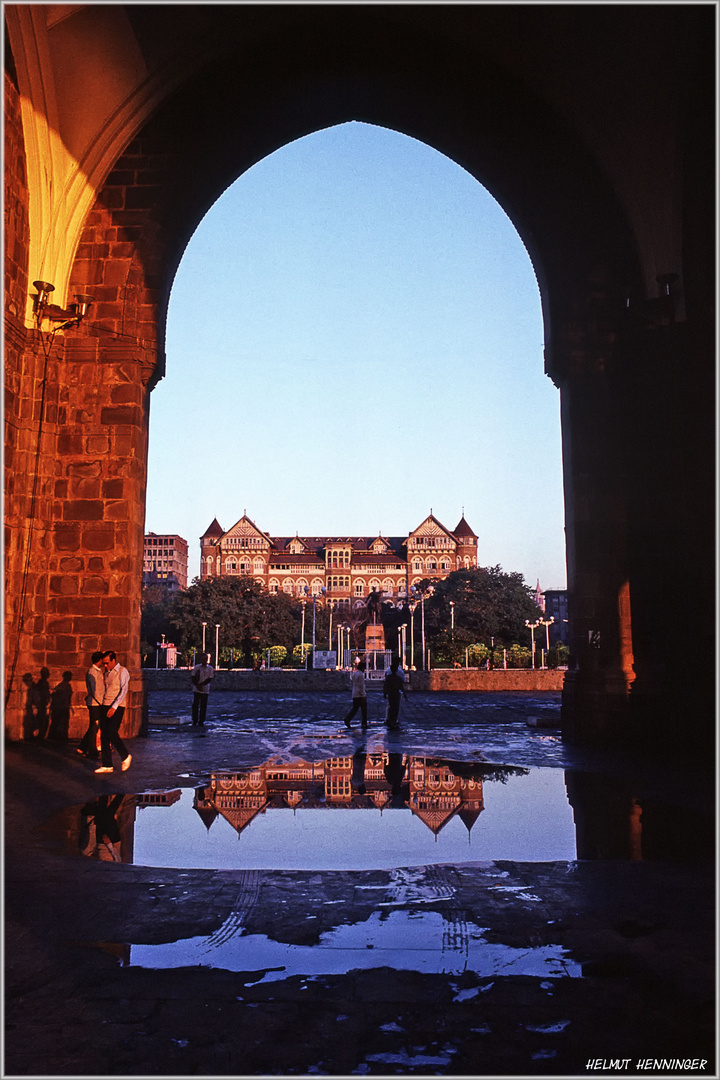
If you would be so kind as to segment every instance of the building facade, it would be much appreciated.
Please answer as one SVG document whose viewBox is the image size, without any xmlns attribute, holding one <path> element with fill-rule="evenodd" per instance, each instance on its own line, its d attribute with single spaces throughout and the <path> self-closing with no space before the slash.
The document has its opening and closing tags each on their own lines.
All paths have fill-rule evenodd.
<svg viewBox="0 0 720 1080">
<path fill-rule="evenodd" d="M 567 590 L 546 589 L 543 594 L 544 601 L 543 607 L 546 617 L 552 617 L 554 621 L 549 628 L 549 638 L 551 646 L 561 643 L 567 644 L 569 640 L 569 629 L 568 596 Z"/>
<path fill-rule="evenodd" d="M 161 584 L 170 591 L 186 590 L 187 586 L 188 560 L 188 542 L 177 534 L 157 534 L 151 532 L 144 535 L 143 568 L 142 585 Z"/>
<path fill-rule="evenodd" d="M 223 531 L 216 518 L 201 538 L 200 577 L 243 576 L 259 579 L 270 593 L 284 592 L 294 596 L 323 596 L 340 607 L 351 607 L 375 591 L 388 600 L 403 601 L 412 586 L 424 578 L 445 579 L 453 570 L 477 568 L 477 537 L 463 516 L 454 530 L 449 530 L 431 513 L 417 528 L 404 537 L 367 536 L 301 537 L 272 537 L 258 528 L 245 514 L 229 531 Z"/>
</svg>

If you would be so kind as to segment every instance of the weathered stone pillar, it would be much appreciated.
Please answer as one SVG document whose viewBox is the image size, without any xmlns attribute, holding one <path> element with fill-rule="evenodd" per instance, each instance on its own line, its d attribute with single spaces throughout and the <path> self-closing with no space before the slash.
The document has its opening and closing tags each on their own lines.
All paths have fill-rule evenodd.
<svg viewBox="0 0 720 1080">
<path fill-rule="evenodd" d="M 140 605 L 148 425 L 148 382 L 155 366 L 155 352 L 79 334 L 55 345 L 62 359 L 50 359 L 34 523 L 27 515 L 23 538 L 32 544 L 27 570 L 13 590 L 16 608 L 23 603 L 23 626 L 8 705 L 6 728 L 10 737 L 22 737 L 22 672 L 49 668 L 51 687 L 60 681 L 63 670 L 71 671 L 74 692 L 69 737 L 78 737 L 85 728 L 84 677 L 92 651 L 113 648 L 131 674 L 131 685 L 121 735 L 138 735 L 142 725 L 142 687 L 139 650 Z M 28 473 L 23 480 L 32 487 L 32 452 L 24 454 Z"/>
<path fill-rule="evenodd" d="M 625 465 L 621 447 L 620 414 L 609 372 L 613 362 L 615 333 L 604 318 L 564 325 L 552 364 L 548 366 L 561 388 L 561 402 L 570 628 L 570 666 L 565 679 L 562 702 L 563 736 L 573 741 L 599 742 L 627 736 L 629 691 L 634 678 L 631 621 L 631 604 L 627 555 L 627 515 Z"/>
</svg>

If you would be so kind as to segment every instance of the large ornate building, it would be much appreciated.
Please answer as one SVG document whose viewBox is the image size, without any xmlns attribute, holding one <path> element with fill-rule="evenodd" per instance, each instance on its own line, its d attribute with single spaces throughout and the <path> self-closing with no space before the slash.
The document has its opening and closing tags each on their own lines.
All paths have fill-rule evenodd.
<svg viewBox="0 0 720 1080">
<path fill-rule="evenodd" d="M 296 596 L 323 596 L 341 606 L 350 606 L 375 591 L 390 599 L 403 599 L 414 584 L 425 578 L 444 579 L 454 570 L 477 568 L 477 537 L 463 516 L 453 532 L 444 527 L 432 513 L 406 537 L 365 536 L 325 537 L 273 537 L 261 531 L 245 514 L 230 530 L 224 531 L 215 519 L 201 538 L 200 577 L 247 576 L 259 579 L 270 593 L 284 592 Z"/>
</svg>

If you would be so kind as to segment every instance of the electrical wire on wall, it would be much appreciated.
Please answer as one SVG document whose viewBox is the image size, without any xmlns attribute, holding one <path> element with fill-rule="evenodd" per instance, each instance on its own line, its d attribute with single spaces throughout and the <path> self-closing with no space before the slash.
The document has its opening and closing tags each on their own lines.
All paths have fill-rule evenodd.
<svg viewBox="0 0 720 1080">
<path fill-rule="evenodd" d="M 5 693 L 5 707 L 7 707 L 15 678 L 24 623 L 32 546 L 36 520 L 39 484 L 39 465 L 45 415 L 45 402 L 49 359 L 56 333 L 61 327 L 56 327 L 47 338 L 39 331 L 39 337 L 43 353 L 43 368 L 41 384 L 40 405 L 37 442 L 34 461 L 33 480 L 29 510 L 27 515 L 28 523 L 26 546 L 21 581 L 15 646 Z"/>
</svg>

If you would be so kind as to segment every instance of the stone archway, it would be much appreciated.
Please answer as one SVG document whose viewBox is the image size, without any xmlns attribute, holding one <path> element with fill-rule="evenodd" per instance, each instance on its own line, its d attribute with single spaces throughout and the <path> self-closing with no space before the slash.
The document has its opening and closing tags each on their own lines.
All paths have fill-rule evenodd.
<svg viewBox="0 0 720 1080">
<path fill-rule="evenodd" d="M 139 675 L 139 598 L 150 390 L 164 372 L 164 325 L 171 282 L 188 238 L 208 207 L 242 171 L 281 144 L 319 128 L 354 118 L 401 130 L 450 156 L 486 186 L 510 215 L 533 259 L 543 299 L 547 372 L 561 389 L 569 580 L 575 666 L 565 683 L 565 733 L 574 738 L 617 737 L 627 730 L 631 685 L 656 701 L 661 671 L 651 618 L 653 584 L 640 550 L 663 513 L 647 498 L 638 510 L 648 452 L 634 449 L 643 365 L 664 352 L 666 365 L 693 360 L 688 331 L 673 324 L 668 303 L 653 303 L 652 277 L 674 245 L 646 236 L 637 204 L 618 195 L 617 162 L 600 137 L 591 152 L 592 132 L 568 89 L 579 72 L 559 91 L 546 71 L 528 78 L 522 62 L 548 47 L 569 66 L 567 17 L 519 9 L 464 9 L 441 21 L 427 9 L 291 8 L 280 19 L 272 8 L 128 8 L 111 25 L 103 24 L 104 40 L 124 43 L 124 77 L 143 61 L 152 72 L 136 108 L 120 116 L 98 160 L 78 241 L 66 263 L 68 293 L 89 291 L 96 297 L 91 320 L 56 344 L 46 378 L 37 333 L 27 327 L 27 280 L 39 272 L 30 265 L 32 178 L 17 212 L 9 357 L 17 374 L 18 400 L 45 397 L 39 436 L 32 417 L 11 402 L 11 451 L 19 450 L 26 480 L 33 476 L 33 440 L 41 439 L 36 486 L 13 475 L 6 554 L 11 621 L 6 643 L 10 678 L 7 729 L 16 738 L 22 721 L 18 674 L 41 663 L 83 671 L 92 648 L 111 641 L 133 670 L 133 698 L 126 725 L 128 733 L 140 730 L 142 690 Z M 662 65 L 651 63 L 653 47 L 671 48 L 667 34 L 681 31 L 678 48 L 695 49 L 703 28 L 676 15 L 659 22 L 630 14 L 623 32 L 644 43 L 643 62 L 658 81 Z M 599 34 L 627 79 L 630 68 L 609 16 L 588 11 L 581 28 L 586 49 Z M 28 162 L 28 94 L 20 77 L 9 91 L 9 132 Z M 62 133 L 67 91 L 42 131 Z M 661 199 L 646 174 L 632 197 Z M 683 461 L 692 451 L 687 417 L 680 440 Z M 84 25 L 75 43 L 95 41 L 100 30 Z M 32 506 L 32 562 L 23 561 Z M 686 275 L 684 308 L 692 307 L 692 275 Z M 702 87 L 684 87 L 688 109 Z M 651 448 L 658 444 L 658 431 L 644 422 Z M 653 547 L 652 570 L 662 567 L 663 552 Z M 604 72 L 606 94 L 622 80 Z M 62 137 L 66 150 L 80 137 L 69 129 Z M 658 392 L 666 409 L 673 392 L 664 386 Z M 41 56 L 36 69 L 50 76 L 48 60 Z M 670 563 L 680 568 L 677 538 Z M 16 28 L 10 44 L 29 40 Z M 79 221 L 76 200 L 67 223 Z M 22 190 L 21 164 L 12 178 Z M 66 256 L 56 242 L 58 268 Z"/>
</svg>

